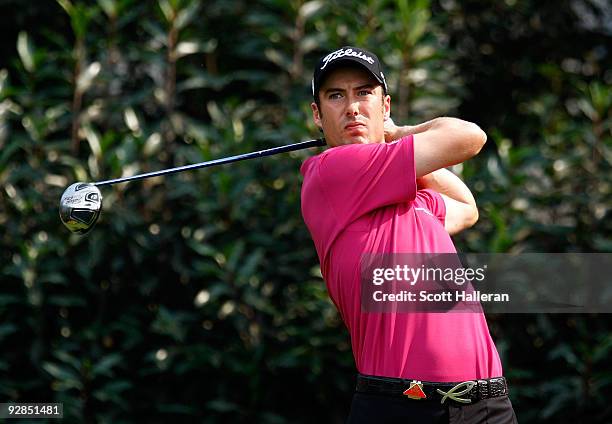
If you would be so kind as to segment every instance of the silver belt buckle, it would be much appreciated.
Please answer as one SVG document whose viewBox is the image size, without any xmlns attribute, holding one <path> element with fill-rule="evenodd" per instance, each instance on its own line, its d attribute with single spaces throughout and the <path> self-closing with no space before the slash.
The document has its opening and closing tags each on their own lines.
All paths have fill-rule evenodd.
<svg viewBox="0 0 612 424">
<path fill-rule="evenodd" d="M 477 382 L 473 381 L 466 381 L 457 384 L 453 387 L 447 392 L 445 392 L 439 389 L 436 389 L 437 392 L 443 396 L 440 403 L 443 404 L 447 398 L 448 398 L 457 402 L 462 403 L 469 404 L 473 400 L 459 397 L 468 393 L 476 386 Z M 458 391 L 463 388 L 466 387 L 462 391 Z"/>
</svg>

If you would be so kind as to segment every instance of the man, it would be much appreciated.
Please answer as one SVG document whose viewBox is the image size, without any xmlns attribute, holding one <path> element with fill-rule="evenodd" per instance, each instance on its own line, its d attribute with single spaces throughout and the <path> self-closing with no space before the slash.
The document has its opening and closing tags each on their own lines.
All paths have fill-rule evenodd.
<svg viewBox="0 0 612 424">
<path fill-rule="evenodd" d="M 439 118 L 414 126 L 396 126 L 390 118 L 390 98 L 379 60 L 373 53 L 354 47 L 344 47 L 322 58 L 315 69 L 312 85 L 314 101 L 311 106 L 315 124 L 323 131 L 329 149 L 305 161 L 301 169 L 304 179 L 302 190 L 302 213 L 315 245 L 329 293 L 350 333 L 353 353 L 359 374 L 348 423 L 393 423 L 397 422 L 432 423 L 515 423 L 516 419 L 510 403 L 499 357 L 482 313 L 450 313 L 402 312 L 370 313 L 363 310 L 360 288 L 360 261 L 363 255 L 374 253 L 456 253 L 450 236 L 473 225 L 479 216 L 473 195 L 459 178 L 443 168 L 465 161 L 479 152 L 486 140 L 486 134 L 475 124 L 452 118 Z"/>
</svg>

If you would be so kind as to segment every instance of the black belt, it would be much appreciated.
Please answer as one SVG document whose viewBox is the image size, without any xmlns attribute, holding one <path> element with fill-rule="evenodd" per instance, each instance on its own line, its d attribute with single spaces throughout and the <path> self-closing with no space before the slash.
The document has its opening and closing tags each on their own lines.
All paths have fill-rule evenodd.
<svg viewBox="0 0 612 424">
<path fill-rule="evenodd" d="M 438 400 L 442 403 L 451 400 L 460 404 L 470 404 L 482 399 L 504 396 L 508 396 L 508 387 L 504 377 L 499 377 L 488 379 L 482 379 L 453 383 L 439 383 L 405 379 L 371 376 L 359 374 L 357 378 L 356 391 L 361 393 L 378 394 L 422 400 Z"/>
</svg>

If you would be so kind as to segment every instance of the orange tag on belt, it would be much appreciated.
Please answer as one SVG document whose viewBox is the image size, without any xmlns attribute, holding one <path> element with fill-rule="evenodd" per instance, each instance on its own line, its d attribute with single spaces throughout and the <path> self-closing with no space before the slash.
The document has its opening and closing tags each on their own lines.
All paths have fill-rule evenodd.
<svg viewBox="0 0 612 424">
<path fill-rule="evenodd" d="M 403 392 L 403 395 L 406 395 L 408 398 L 413 399 L 424 399 L 427 397 L 426 396 L 422 389 L 423 385 L 420 381 L 413 380 L 410 384 L 409 388 Z"/>
</svg>

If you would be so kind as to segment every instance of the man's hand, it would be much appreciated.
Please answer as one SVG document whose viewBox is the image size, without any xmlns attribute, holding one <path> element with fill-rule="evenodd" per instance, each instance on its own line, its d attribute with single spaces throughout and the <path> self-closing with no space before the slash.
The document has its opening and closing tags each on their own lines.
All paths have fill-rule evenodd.
<svg viewBox="0 0 612 424">
<path fill-rule="evenodd" d="M 391 117 L 387 117 L 384 122 L 384 130 L 385 142 L 389 143 L 400 138 L 401 138 L 400 131 L 400 127 L 396 126 L 394 122 Z"/>
</svg>

